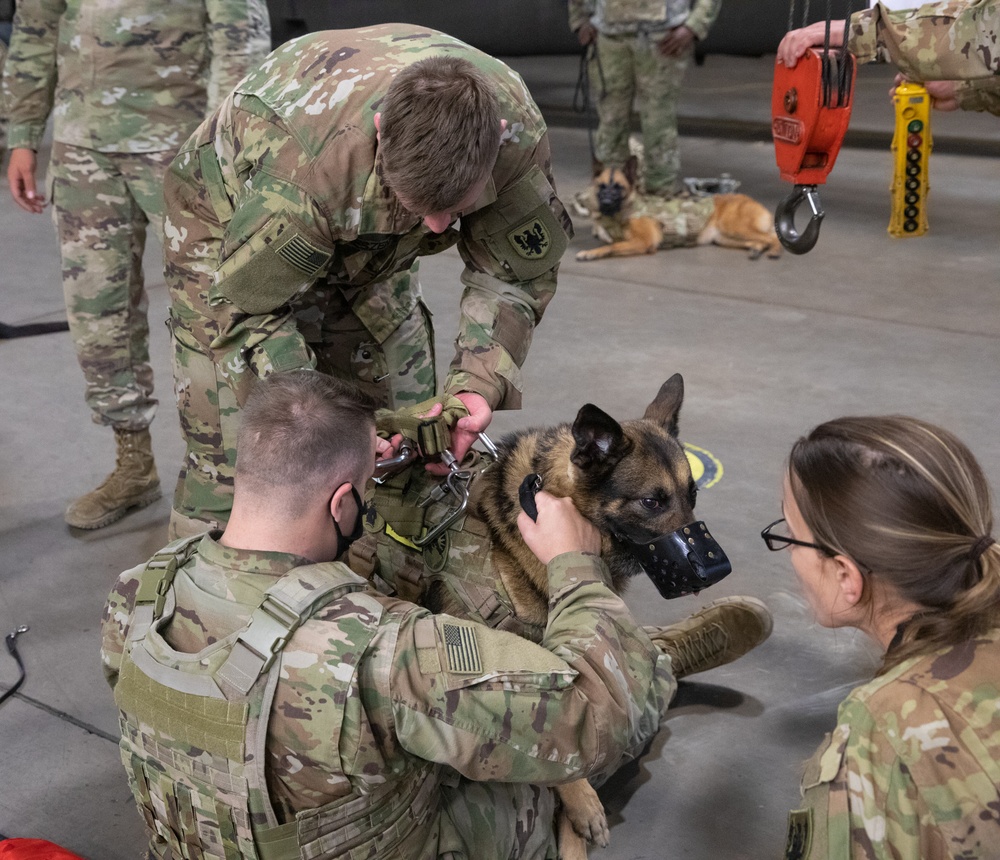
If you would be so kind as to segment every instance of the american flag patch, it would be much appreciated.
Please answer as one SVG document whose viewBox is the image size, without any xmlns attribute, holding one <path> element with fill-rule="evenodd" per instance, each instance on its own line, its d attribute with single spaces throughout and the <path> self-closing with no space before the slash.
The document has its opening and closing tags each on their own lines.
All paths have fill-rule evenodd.
<svg viewBox="0 0 1000 860">
<path fill-rule="evenodd" d="M 449 670 L 454 673 L 477 674 L 482 672 L 482 666 L 475 631 L 473 627 L 448 624 L 443 624 L 443 631 Z"/>
</svg>

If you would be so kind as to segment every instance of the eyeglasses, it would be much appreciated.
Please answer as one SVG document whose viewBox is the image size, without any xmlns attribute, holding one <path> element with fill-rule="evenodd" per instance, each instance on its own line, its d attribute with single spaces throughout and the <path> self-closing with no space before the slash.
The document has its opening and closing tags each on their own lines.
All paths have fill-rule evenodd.
<svg viewBox="0 0 1000 860">
<path fill-rule="evenodd" d="M 772 532 L 777 527 L 787 523 L 785 518 L 781 518 L 766 526 L 761 532 L 761 536 L 770 551 L 780 551 L 791 545 L 801 546 L 815 549 L 827 555 L 833 555 L 828 549 L 818 544 L 798 540 L 784 534 Z"/>
</svg>

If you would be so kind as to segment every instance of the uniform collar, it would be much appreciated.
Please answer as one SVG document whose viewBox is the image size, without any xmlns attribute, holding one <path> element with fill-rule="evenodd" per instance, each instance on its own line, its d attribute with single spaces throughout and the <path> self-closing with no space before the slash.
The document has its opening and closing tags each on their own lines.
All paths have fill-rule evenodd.
<svg viewBox="0 0 1000 860">
<path fill-rule="evenodd" d="M 312 560 L 290 553 L 237 549 L 220 544 L 221 531 L 213 531 L 205 535 L 198 547 L 198 554 L 204 561 L 234 573 L 256 574 L 276 578 L 297 567 L 312 564 Z"/>
</svg>

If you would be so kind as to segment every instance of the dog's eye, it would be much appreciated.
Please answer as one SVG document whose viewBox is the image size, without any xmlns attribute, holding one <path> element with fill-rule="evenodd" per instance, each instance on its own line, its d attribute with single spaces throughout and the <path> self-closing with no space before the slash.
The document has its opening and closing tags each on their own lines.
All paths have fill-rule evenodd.
<svg viewBox="0 0 1000 860">
<path fill-rule="evenodd" d="M 640 500 L 641 505 L 646 509 L 653 511 L 661 509 L 661 503 L 658 499 L 650 498 L 645 498 Z"/>
</svg>

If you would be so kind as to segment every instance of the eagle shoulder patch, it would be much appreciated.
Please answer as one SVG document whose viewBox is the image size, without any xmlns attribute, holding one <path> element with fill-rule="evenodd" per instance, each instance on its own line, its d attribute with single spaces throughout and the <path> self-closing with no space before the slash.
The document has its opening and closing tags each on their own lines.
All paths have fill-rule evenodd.
<svg viewBox="0 0 1000 860">
<path fill-rule="evenodd" d="M 533 218 L 507 233 L 507 239 L 517 254 L 521 257 L 528 260 L 535 260 L 545 257 L 551 246 L 552 242 L 545 224 L 539 218 Z"/>
</svg>

